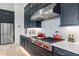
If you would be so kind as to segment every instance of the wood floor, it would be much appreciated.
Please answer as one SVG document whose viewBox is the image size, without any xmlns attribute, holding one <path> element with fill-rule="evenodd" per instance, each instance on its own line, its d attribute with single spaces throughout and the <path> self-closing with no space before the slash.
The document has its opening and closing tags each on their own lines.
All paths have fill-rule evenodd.
<svg viewBox="0 0 79 59">
<path fill-rule="evenodd" d="M 22 47 L 20 45 L 12 44 L 9 44 L 5 45 L 0 45 L 0 56 L 26 56 L 28 55 L 24 53 L 20 47 Z"/>
</svg>

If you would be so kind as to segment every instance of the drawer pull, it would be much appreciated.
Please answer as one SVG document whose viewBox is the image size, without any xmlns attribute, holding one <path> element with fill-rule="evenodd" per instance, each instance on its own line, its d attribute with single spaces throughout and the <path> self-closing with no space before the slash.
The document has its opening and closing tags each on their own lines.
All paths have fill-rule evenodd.
<svg viewBox="0 0 79 59">
<path fill-rule="evenodd" d="M 58 52 L 58 54 L 62 55 L 66 55 L 62 52 Z"/>
<path fill-rule="evenodd" d="M 42 55 L 45 55 L 43 52 Z"/>
</svg>

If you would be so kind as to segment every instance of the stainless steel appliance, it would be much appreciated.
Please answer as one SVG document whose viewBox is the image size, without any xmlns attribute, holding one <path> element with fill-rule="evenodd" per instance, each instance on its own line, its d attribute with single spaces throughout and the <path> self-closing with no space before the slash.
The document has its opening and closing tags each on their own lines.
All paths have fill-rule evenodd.
<svg viewBox="0 0 79 59">
<path fill-rule="evenodd" d="M 34 37 L 30 38 L 31 42 L 36 45 L 45 49 L 49 51 L 52 51 L 52 44 L 56 42 L 63 41 L 64 39 L 59 40 L 55 40 L 51 37 L 46 37 L 42 39 L 38 39 Z"/>
<path fill-rule="evenodd" d="M 52 45 L 49 43 L 45 41 L 38 39 L 34 38 L 30 38 L 32 43 L 43 48 L 47 50 L 52 51 Z"/>
<path fill-rule="evenodd" d="M 9 23 L 0 23 L 0 44 L 14 43 L 13 42 L 13 24 Z"/>
<path fill-rule="evenodd" d="M 53 3 L 39 10 L 32 15 L 31 20 L 44 20 L 51 19 L 55 17 L 58 17 L 60 15 L 57 13 L 53 12 L 54 10 L 53 11 L 54 7 L 58 4 L 55 3 Z"/>
</svg>

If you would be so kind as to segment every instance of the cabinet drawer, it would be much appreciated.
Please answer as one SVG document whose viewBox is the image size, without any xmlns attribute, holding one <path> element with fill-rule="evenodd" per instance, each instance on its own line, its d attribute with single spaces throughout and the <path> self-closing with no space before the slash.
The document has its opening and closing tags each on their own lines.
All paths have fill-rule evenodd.
<svg viewBox="0 0 79 59">
<path fill-rule="evenodd" d="M 30 45 L 31 43 L 32 42 L 28 41 L 28 46 L 27 44 L 29 54 L 31 50 L 30 47 L 31 49 Z"/>
<path fill-rule="evenodd" d="M 24 49 L 25 41 L 24 39 L 21 35 L 20 37 L 20 44 Z"/>
<path fill-rule="evenodd" d="M 42 51 L 42 55 L 45 56 L 52 56 L 53 54 L 53 53 L 47 50 L 43 49 Z"/>
<path fill-rule="evenodd" d="M 42 48 L 35 45 L 36 44 L 31 44 L 30 48 L 32 49 L 30 50 L 33 50 L 40 54 L 42 53 Z"/>
<path fill-rule="evenodd" d="M 78 56 L 78 54 L 73 53 L 69 51 L 67 51 L 63 49 L 57 47 L 53 47 L 53 53 L 59 56 Z"/>
<path fill-rule="evenodd" d="M 40 56 L 42 55 L 38 53 L 34 50 L 31 50 L 30 52 L 31 56 Z"/>
<path fill-rule="evenodd" d="M 29 40 L 25 39 L 25 50 L 28 50 L 28 41 Z"/>
<path fill-rule="evenodd" d="M 34 50 L 34 51 L 38 53 L 36 54 L 39 54 L 43 56 L 52 56 L 52 52 L 51 52 L 40 47 L 35 45 L 36 44 L 32 44 L 30 48 L 32 49 L 30 50 Z"/>
</svg>

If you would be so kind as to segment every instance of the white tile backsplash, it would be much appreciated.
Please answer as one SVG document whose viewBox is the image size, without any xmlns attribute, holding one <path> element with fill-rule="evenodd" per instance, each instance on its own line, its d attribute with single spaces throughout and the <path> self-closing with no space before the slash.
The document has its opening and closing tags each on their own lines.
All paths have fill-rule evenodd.
<svg viewBox="0 0 79 59">
<path fill-rule="evenodd" d="M 57 18 L 50 19 L 43 21 L 42 22 L 42 27 L 44 30 L 46 34 L 46 36 L 54 36 L 52 35 L 56 32 L 54 31 L 59 31 L 59 32 L 62 36 L 63 38 L 67 40 L 68 39 L 68 35 L 71 34 L 73 34 L 75 38 L 76 42 L 79 42 L 79 26 L 69 26 L 65 27 L 67 26 L 63 27 L 65 26 L 61 27 L 60 26 L 60 17 L 55 17 Z"/>
<path fill-rule="evenodd" d="M 38 36 L 36 35 L 40 32 L 45 32 L 41 29 L 43 28 L 27 28 L 27 33 L 26 34 L 30 36 Z"/>
</svg>

